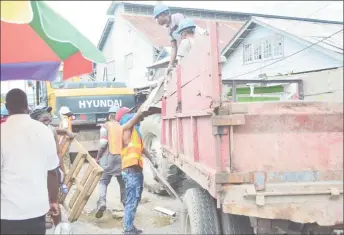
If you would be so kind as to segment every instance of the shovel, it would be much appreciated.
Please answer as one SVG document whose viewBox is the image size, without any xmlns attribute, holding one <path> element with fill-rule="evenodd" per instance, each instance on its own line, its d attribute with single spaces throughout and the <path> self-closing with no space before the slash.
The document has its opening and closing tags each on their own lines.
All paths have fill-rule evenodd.
<svg viewBox="0 0 344 235">
<path fill-rule="evenodd" d="M 176 192 L 172 187 L 163 177 L 157 170 L 152 163 L 152 167 L 151 167 L 156 174 L 159 180 L 160 181 L 166 186 L 175 197 L 183 203 L 182 199 L 180 198 Z M 145 158 L 149 161 L 151 161 L 147 158 Z"/>
</svg>

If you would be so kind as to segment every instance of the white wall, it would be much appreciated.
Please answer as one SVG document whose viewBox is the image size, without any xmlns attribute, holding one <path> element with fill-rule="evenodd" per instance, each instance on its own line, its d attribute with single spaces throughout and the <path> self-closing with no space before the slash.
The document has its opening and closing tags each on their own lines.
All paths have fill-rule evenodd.
<svg viewBox="0 0 344 235">
<path fill-rule="evenodd" d="M 28 97 L 28 101 L 29 105 L 33 105 L 34 103 L 34 91 L 32 87 L 28 87 L 27 85 L 27 81 L 21 80 L 17 80 L 13 81 L 1 81 L 1 94 L 7 95 L 6 94 L 12 89 L 17 88 L 22 90 L 26 93 Z"/>
<path fill-rule="evenodd" d="M 308 73 L 301 76 L 302 81 L 303 79 L 305 100 L 312 101 L 318 101 L 339 102 L 343 102 L 343 67 L 337 69 L 318 72 Z"/>
<path fill-rule="evenodd" d="M 113 75 L 109 75 L 108 79 L 112 80 L 115 75 L 117 81 L 124 82 L 128 85 L 126 86 L 134 88 L 147 85 L 148 81 L 144 76 L 147 71 L 146 66 L 150 65 L 153 61 L 153 46 L 143 35 L 138 32 L 125 20 L 120 15 L 123 9 L 120 5 L 115 12 L 115 20 L 114 24 L 103 49 L 104 54 L 108 62 L 115 60 L 115 74 Z M 125 55 L 130 53 L 133 53 L 133 67 L 130 69 L 126 69 L 125 64 Z M 102 81 L 104 73 L 104 65 L 97 65 L 97 75 L 96 77 L 98 81 Z M 108 74 L 110 72 L 108 66 Z"/>
<path fill-rule="evenodd" d="M 310 48 L 275 64 L 243 76 L 231 78 L 254 70 L 280 59 L 255 62 L 248 64 L 243 64 L 243 44 L 241 43 L 235 51 L 230 55 L 222 69 L 223 79 L 257 79 L 259 74 L 265 73 L 269 76 L 273 76 L 279 73 L 285 74 L 292 72 L 296 73 L 297 72 L 309 71 L 328 68 L 343 66 L 343 60 L 339 61 L 329 56 Z M 266 28 L 257 25 L 244 41 L 248 43 L 256 41 L 258 39 L 274 34 L 274 32 Z M 284 39 L 284 56 L 290 55 L 305 48 L 306 46 L 300 43 L 290 39 L 285 36 Z"/>
</svg>

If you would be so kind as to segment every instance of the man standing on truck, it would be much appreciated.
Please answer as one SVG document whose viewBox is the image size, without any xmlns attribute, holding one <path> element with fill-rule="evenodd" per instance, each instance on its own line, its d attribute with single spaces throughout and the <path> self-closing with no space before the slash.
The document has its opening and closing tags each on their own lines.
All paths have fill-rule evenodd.
<svg viewBox="0 0 344 235">
<path fill-rule="evenodd" d="M 159 25 L 168 27 L 168 33 L 171 44 L 172 49 L 171 53 L 170 60 L 166 73 L 167 74 L 172 71 L 176 59 L 178 48 L 178 44 L 180 41 L 180 34 L 179 36 L 176 30 L 177 30 L 180 20 L 185 19 L 184 15 L 180 13 L 170 14 L 170 10 L 169 9 L 166 5 L 162 4 L 157 4 L 154 8 L 153 14 Z"/>
<path fill-rule="evenodd" d="M 46 126 L 39 122 L 32 120 L 28 114 L 28 105 L 27 96 L 24 91 L 17 89 L 13 89 L 6 95 L 6 106 L 9 112 L 9 117 L 6 122 L 1 125 L 1 135 L 8 138 L 1 138 L 1 234 L 45 234 L 45 216 L 49 209 L 50 203 L 50 210 L 53 216 L 57 217 L 60 212 L 58 202 L 58 177 L 56 169 L 59 163 L 54 138 L 51 132 Z"/>
<path fill-rule="evenodd" d="M 143 153 L 152 163 L 152 159 L 149 153 L 144 149 L 139 124 L 143 117 L 143 114 L 140 107 L 136 114 L 129 114 L 130 109 L 123 107 L 116 112 L 116 120 L 119 121 L 122 126 L 122 133 L 121 137 L 123 141 L 123 148 L 121 152 L 122 162 L 122 175 L 125 183 L 126 199 L 124 213 L 124 234 L 138 234 L 142 233 L 142 230 L 138 229 L 134 226 L 134 219 L 141 197 L 143 189 L 143 162 L 142 157 Z"/>
<path fill-rule="evenodd" d="M 184 56 L 190 51 L 192 46 L 194 42 L 195 31 L 196 27 L 195 23 L 192 20 L 188 19 L 182 19 L 177 30 L 177 33 L 181 35 L 181 42 L 178 48 L 177 58 L 178 62 L 179 63 Z"/>
<path fill-rule="evenodd" d="M 100 129 L 100 145 L 96 160 L 104 170 L 99 183 L 99 199 L 97 203 L 97 209 L 96 218 L 101 218 L 103 214 L 106 209 L 106 202 L 107 188 L 113 176 L 116 177 L 120 187 L 120 193 L 121 203 L 125 206 L 125 189 L 124 182 L 122 178 L 121 169 L 121 156 L 120 156 L 122 148 L 122 128 L 120 124 L 115 119 L 116 113 L 120 107 L 116 105 L 109 108 L 108 115 L 109 113 L 108 120 Z"/>
<path fill-rule="evenodd" d="M 60 120 L 59 127 L 61 129 L 69 130 L 67 131 L 72 132 L 72 117 L 73 115 L 69 108 L 66 106 L 62 106 L 59 111 L 59 116 Z M 63 155 L 64 169 L 67 171 L 65 172 L 66 174 L 69 170 L 71 166 L 71 161 L 69 153 L 69 147 L 68 149 L 64 156 Z"/>
</svg>

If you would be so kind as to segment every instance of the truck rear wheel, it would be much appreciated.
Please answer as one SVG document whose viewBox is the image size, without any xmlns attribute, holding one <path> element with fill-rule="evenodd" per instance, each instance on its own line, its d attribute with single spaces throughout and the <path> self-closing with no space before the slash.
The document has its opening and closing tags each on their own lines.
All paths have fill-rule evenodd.
<svg viewBox="0 0 344 235">
<path fill-rule="evenodd" d="M 162 156 L 161 139 L 161 118 L 160 114 L 155 114 L 145 118 L 141 123 L 140 128 L 143 136 L 143 140 L 145 148 L 149 151 L 153 158 L 153 159 L 158 166 L 158 170 L 165 179 L 173 188 L 177 188 L 182 185 L 184 178 L 184 174 L 178 167 L 174 165 L 169 163 L 167 159 Z M 145 182 L 145 186 L 149 189 L 152 188 L 152 192 L 158 194 L 163 194 L 170 193 L 169 191 L 160 187 L 162 190 L 158 190 L 156 184 L 160 185 L 157 178 L 152 170 L 150 170 L 154 176 L 156 182 L 155 186 L 151 181 Z"/>
<path fill-rule="evenodd" d="M 187 190 L 183 200 L 183 206 L 181 220 L 182 224 L 182 228 L 183 234 L 221 234 L 221 229 L 220 225 L 215 201 L 209 193 L 205 189 L 199 188 L 194 188 Z"/>
<path fill-rule="evenodd" d="M 221 211 L 221 220 L 222 234 L 235 235 L 233 234 L 243 235 L 254 234 L 253 229 L 252 229 L 249 217 L 245 216 L 230 214 L 225 213 Z"/>
</svg>

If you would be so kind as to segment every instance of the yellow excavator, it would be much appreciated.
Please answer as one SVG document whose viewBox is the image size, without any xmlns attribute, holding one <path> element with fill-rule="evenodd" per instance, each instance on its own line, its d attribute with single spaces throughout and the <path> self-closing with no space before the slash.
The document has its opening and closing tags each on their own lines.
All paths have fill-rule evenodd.
<svg viewBox="0 0 344 235">
<path fill-rule="evenodd" d="M 40 81 L 35 83 L 35 99 L 36 105 L 48 106 L 52 107 L 52 112 L 53 118 L 52 125 L 58 125 L 59 121 L 59 110 L 62 106 L 66 106 L 73 112 L 73 120 L 72 122 L 73 132 L 77 134 L 76 139 L 93 156 L 95 155 L 99 144 L 99 131 L 100 125 L 107 121 L 108 112 L 108 108 L 115 104 L 131 108 L 135 106 L 135 95 L 134 90 L 126 87 L 125 83 L 113 82 L 81 81 L 78 77 L 74 77 L 65 81 L 62 80 L 62 73 L 63 67 L 61 67 L 58 73 L 56 81 L 50 82 L 42 82 Z M 71 145 L 70 152 L 71 160 L 73 161 L 78 151 L 77 146 Z"/>
</svg>

